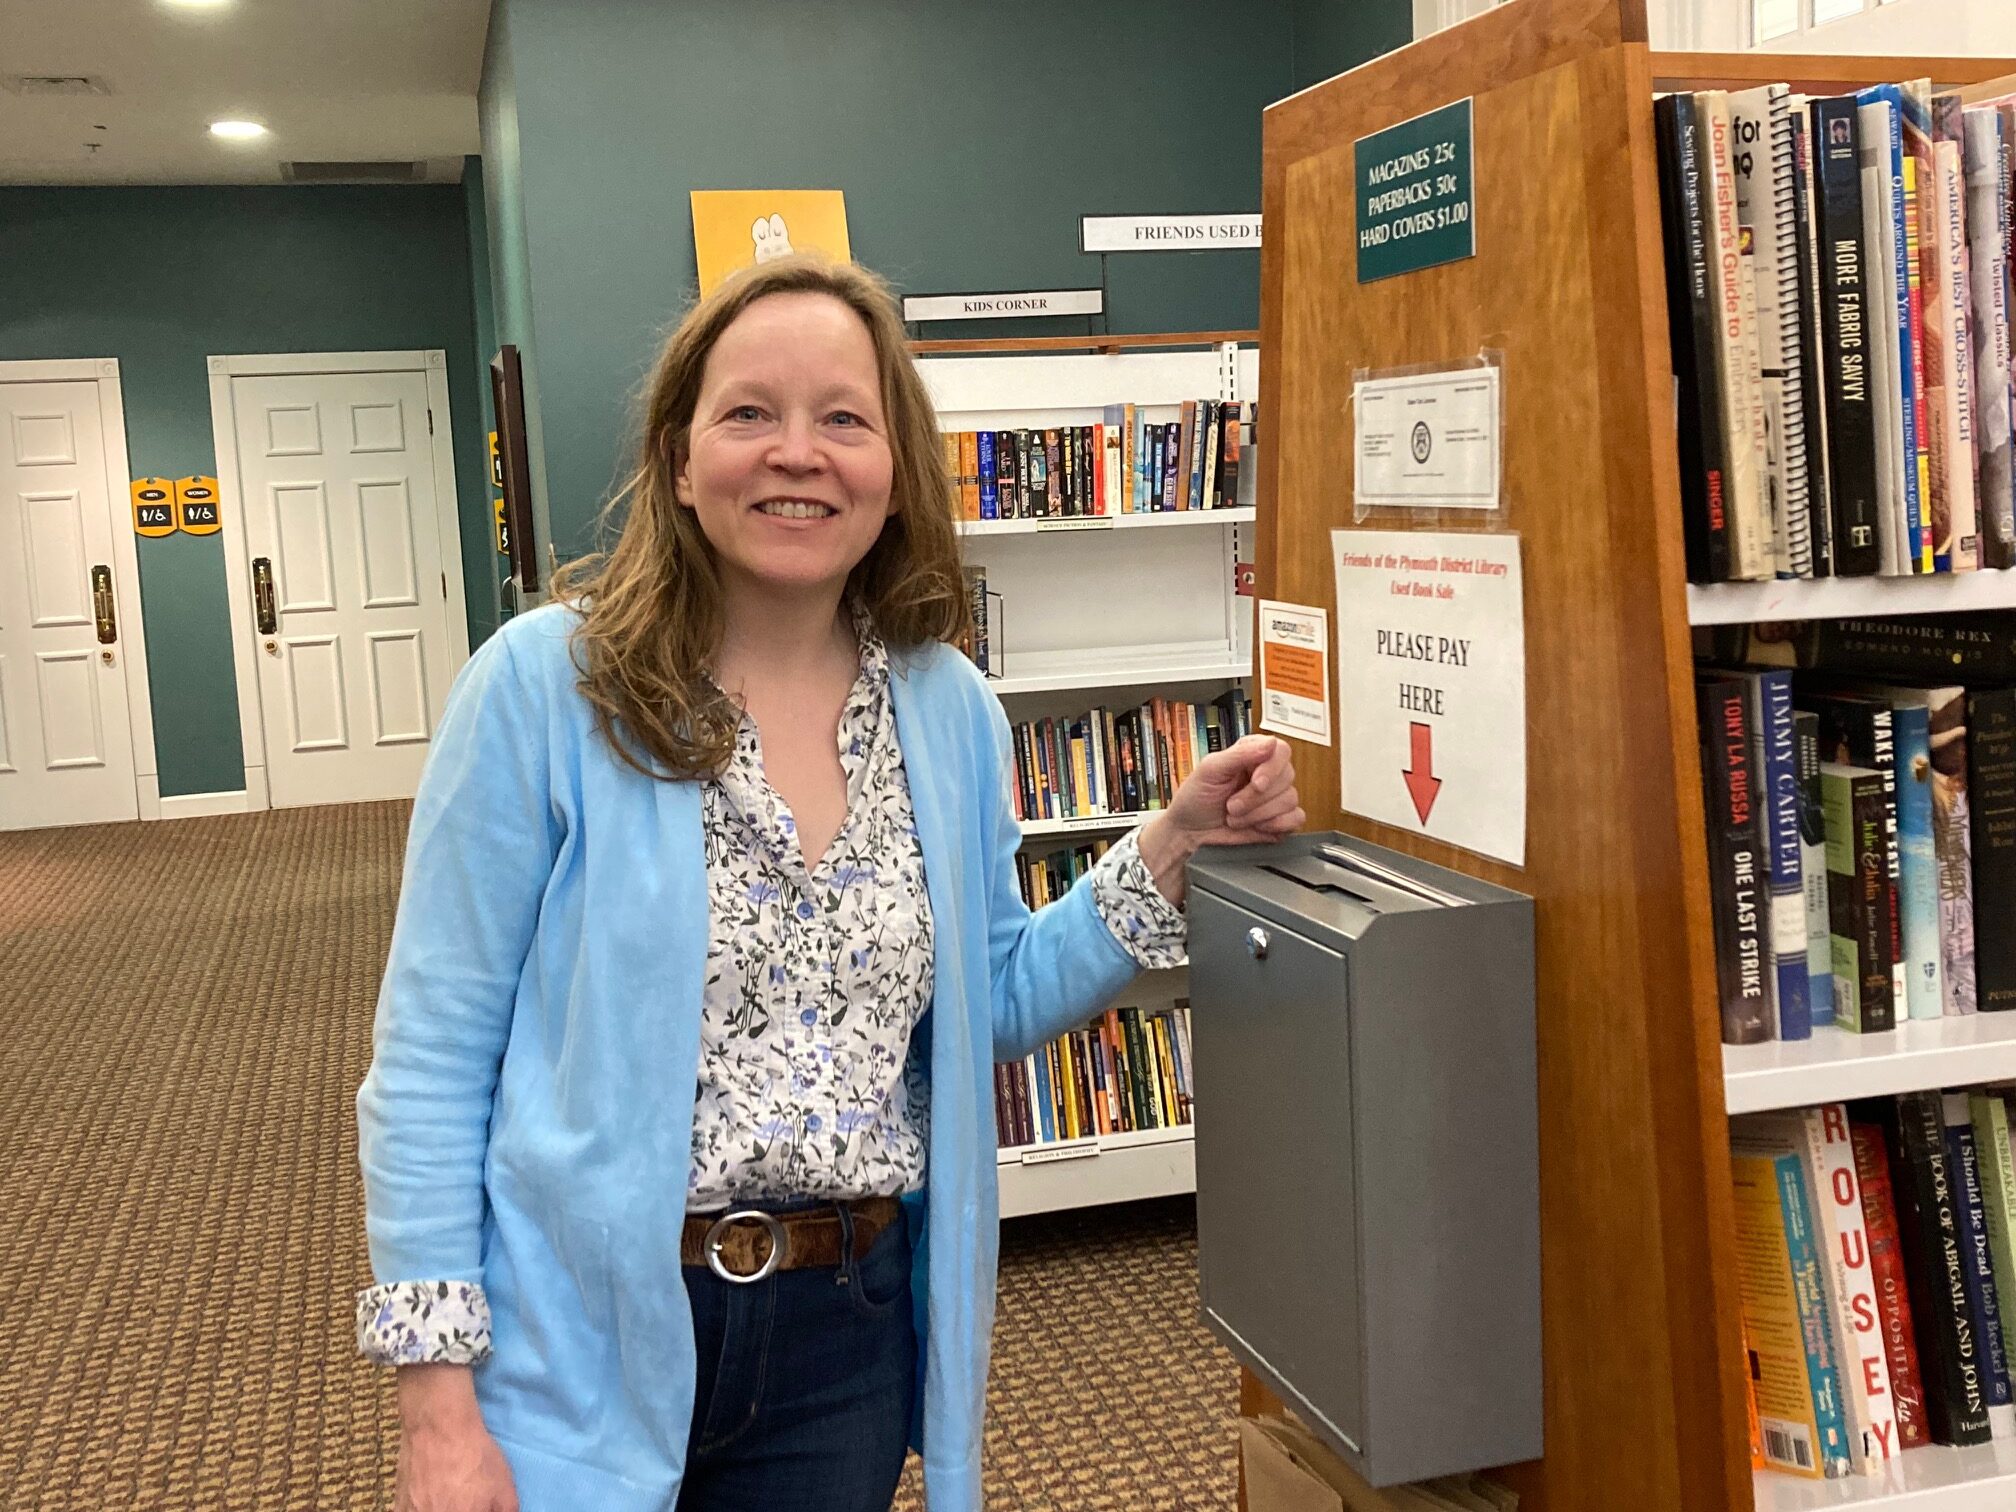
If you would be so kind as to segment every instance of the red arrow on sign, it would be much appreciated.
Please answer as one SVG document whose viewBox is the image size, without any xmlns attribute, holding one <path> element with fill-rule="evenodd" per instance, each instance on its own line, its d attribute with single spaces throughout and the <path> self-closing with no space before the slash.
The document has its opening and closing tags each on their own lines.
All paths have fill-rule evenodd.
<svg viewBox="0 0 2016 1512">
<path fill-rule="evenodd" d="M 1411 767 L 1402 773 L 1421 822 L 1425 825 L 1443 782 L 1432 774 L 1432 729 L 1427 723 L 1410 723 Z"/>
</svg>

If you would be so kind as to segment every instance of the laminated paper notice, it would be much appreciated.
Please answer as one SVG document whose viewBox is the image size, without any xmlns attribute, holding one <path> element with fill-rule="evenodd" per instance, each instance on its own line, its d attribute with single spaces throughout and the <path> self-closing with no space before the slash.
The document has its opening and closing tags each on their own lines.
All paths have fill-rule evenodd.
<svg viewBox="0 0 2016 1512">
<path fill-rule="evenodd" d="M 1356 451 L 1354 482 L 1355 503 L 1360 511 L 1379 507 L 1496 510 L 1500 502 L 1500 375 L 1497 367 L 1479 366 L 1359 381 L 1354 388 Z"/>
<path fill-rule="evenodd" d="M 1259 604 L 1260 683 L 1259 728 L 1282 735 L 1328 745 L 1332 742 L 1330 700 L 1328 615 L 1323 609 L 1263 600 Z"/>
</svg>

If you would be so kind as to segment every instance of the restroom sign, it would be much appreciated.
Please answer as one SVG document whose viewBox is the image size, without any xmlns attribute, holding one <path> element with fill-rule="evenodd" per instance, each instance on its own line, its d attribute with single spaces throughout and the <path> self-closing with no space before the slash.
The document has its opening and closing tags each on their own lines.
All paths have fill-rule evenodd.
<svg viewBox="0 0 2016 1512">
<path fill-rule="evenodd" d="M 132 480 L 130 487 L 136 533 L 141 536 L 159 538 L 175 533 L 176 525 L 175 484 L 167 478 L 145 477 Z"/>
<path fill-rule="evenodd" d="M 221 527 L 218 481 L 215 477 L 198 475 L 179 479 L 175 485 L 177 510 L 179 515 L 179 528 L 185 533 L 193 535 L 208 535 L 216 533 Z"/>
</svg>

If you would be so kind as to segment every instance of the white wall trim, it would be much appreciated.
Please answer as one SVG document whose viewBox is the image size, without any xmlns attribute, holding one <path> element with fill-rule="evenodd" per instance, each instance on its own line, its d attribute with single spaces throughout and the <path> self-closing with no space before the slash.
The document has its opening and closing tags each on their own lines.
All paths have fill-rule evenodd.
<svg viewBox="0 0 2016 1512">
<path fill-rule="evenodd" d="M 93 382 L 99 399 L 101 455 L 112 518 L 112 560 L 119 639 L 137 803 L 143 815 L 158 771 L 136 536 L 130 512 L 130 471 L 120 371 L 117 359 L 0 360 L 0 382 Z"/>
<path fill-rule="evenodd" d="M 264 770 L 263 707 L 256 665 L 257 640 L 245 529 L 245 511 L 251 506 L 243 490 L 228 358 L 211 357 L 209 364 L 209 383 L 213 433 L 213 449 L 221 499 L 225 500 L 223 540 L 234 674 L 241 731 L 241 755 L 249 791 L 253 769 Z"/>
<path fill-rule="evenodd" d="M 12 360 L 0 361 L 0 375 L 5 381 L 24 382 L 92 381 L 101 377 L 105 364 L 110 363 L 116 375 L 116 359 L 72 359 Z"/>
<path fill-rule="evenodd" d="M 445 351 L 419 349 L 333 353 L 295 353 L 210 356 L 209 370 L 213 376 L 297 376 L 324 373 L 345 373 L 424 370 L 438 364 L 445 366 Z"/>
<path fill-rule="evenodd" d="M 224 544 L 234 666 L 239 702 L 247 808 L 271 807 L 266 765 L 263 708 L 257 666 L 258 649 L 245 518 L 249 503 L 243 490 L 232 381 L 237 376 L 309 376 L 326 373 L 425 372 L 429 406 L 436 414 L 430 442 L 437 519 L 447 588 L 444 607 L 452 678 L 469 658 L 465 577 L 444 349 L 405 351 L 209 357 L 208 362 L 214 448 L 221 496 L 237 506 L 225 508 Z"/>
<path fill-rule="evenodd" d="M 231 792 L 218 792 L 165 797 L 158 800 L 159 811 L 156 817 L 162 820 L 171 820 L 247 812 L 253 808 L 246 790 Z"/>
</svg>

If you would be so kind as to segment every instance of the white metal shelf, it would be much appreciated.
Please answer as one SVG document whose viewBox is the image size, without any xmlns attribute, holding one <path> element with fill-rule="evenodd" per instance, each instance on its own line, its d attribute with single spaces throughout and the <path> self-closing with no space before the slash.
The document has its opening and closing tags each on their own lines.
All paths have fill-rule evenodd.
<svg viewBox="0 0 2016 1512">
<path fill-rule="evenodd" d="M 997 1151 L 1001 1217 L 1005 1218 L 1049 1211 L 1195 1192 L 1194 1128 L 1182 1126 L 1071 1141 L 1022 1146 Z"/>
<path fill-rule="evenodd" d="M 1006 652 L 1003 659 L 1009 675 L 988 680 L 990 689 L 1004 697 L 1022 693 L 1236 679 L 1251 676 L 1251 658 L 1236 656 L 1234 647 L 1224 642 L 1151 646 L 1070 648 L 1062 650 Z"/>
<path fill-rule="evenodd" d="M 1252 506 L 1227 508 L 1111 514 L 1096 516 L 1056 517 L 1034 519 L 958 520 L 959 533 L 969 537 L 1032 534 L 1076 534 L 1116 529 L 1167 528 L 1181 526 L 1227 526 L 1254 522 L 1257 512 Z"/>
<path fill-rule="evenodd" d="M 1977 571 L 1912 577 L 1861 577 L 1688 585 L 1689 623 L 1702 625 L 1807 619 L 1913 615 L 1969 610 L 2016 608 L 2016 571 L 1987 569 Z"/>
<path fill-rule="evenodd" d="M 1726 1111 L 1735 1114 L 2016 1078 L 2016 1012 L 1996 1012 L 1907 1021 L 1891 1031 L 1863 1034 L 1832 1027 L 1817 1028 L 1810 1039 L 1723 1047 Z"/>
<path fill-rule="evenodd" d="M 1051 836 L 1068 836 L 1080 833 L 1127 830 L 1145 821 L 1154 812 L 1129 812 L 1056 819 L 1024 820 L 1021 827 L 1025 840 Z"/>
<path fill-rule="evenodd" d="M 1753 1474 L 1756 1512 L 1828 1512 L 1832 1509 L 1854 1509 L 1858 1512 L 2007 1512 L 2016 1505 L 2016 1440 L 2005 1438 L 1964 1450 L 1934 1445 L 1904 1450 L 1880 1474 L 1816 1481 L 1766 1471 Z"/>
</svg>

